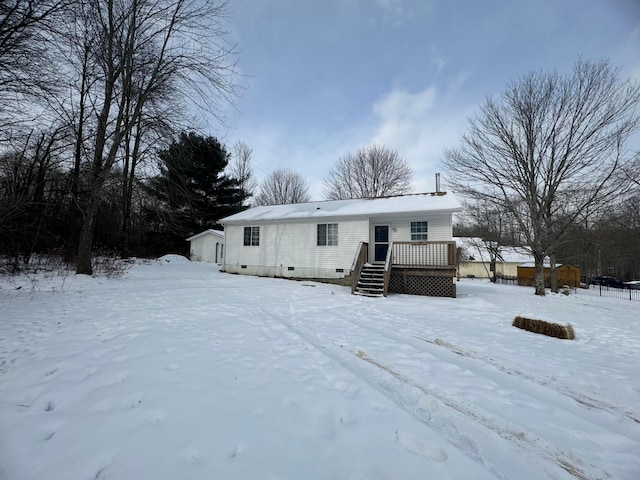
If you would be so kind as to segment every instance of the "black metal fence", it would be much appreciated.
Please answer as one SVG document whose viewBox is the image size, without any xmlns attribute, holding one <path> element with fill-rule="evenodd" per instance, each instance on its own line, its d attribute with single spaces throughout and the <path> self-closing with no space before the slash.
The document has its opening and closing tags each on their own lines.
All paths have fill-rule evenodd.
<svg viewBox="0 0 640 480">
<path fill-rule="evenodd" d="M 590 288 L 586 289 L 579 289 L 577 292 L 604 297 L 614 298 L 633 301 L 640 301 L 640 289 L 634 288 L 630 288 L 627 286 L 619 287 L 615 287 L 603 285 L 590 285 Z"/>
<path fill-rule="evenodd" d="M 623 287 L 615 287 L 603 285 L 590 285 L 589 288 L 579 288 L 571 287 L 572 293 L 612 298 L 631 301 L 640 301 L 640 289 L 636 288 L 631 288 L 625 284 Z M 510 285 L 518 285 L 518 277 L 512 276 L 496 276 L 496 283 Z M 561 286 L 559 290 L 564 290 Z"/>
</svg>

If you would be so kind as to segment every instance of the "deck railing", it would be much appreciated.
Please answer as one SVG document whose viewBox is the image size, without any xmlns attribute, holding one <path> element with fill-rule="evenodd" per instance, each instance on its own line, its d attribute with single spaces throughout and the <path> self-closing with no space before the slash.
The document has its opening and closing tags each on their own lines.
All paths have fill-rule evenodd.
<svg viewBox="0 0 640 480">
<path fill-rule="evenodd" d="M 390 249 L 393 251 L 393 267 L 428 268 L 441 268 L 445 269 L 455 268 L 456 260 L 456 241 L 415 242 L 393 242 Z"/>
<path fill-rule="evenodd" d="M 358 249 L 351 268 L 352 274 L 352 284 L 351 286 L 352 294 L 354 293 L 357 283 L 359 277 L 363 266 L 368 260 L 368 243 L 360 241 Z"/>
<path fill-rule="evenodd" d="M 387 297 L 390 280 L 391 273 L 391 269 L 393 264 L 393 242 L 391 242 L 387 251 L 385 262 L 383 282 L 383 296 Z"/>
</svg>

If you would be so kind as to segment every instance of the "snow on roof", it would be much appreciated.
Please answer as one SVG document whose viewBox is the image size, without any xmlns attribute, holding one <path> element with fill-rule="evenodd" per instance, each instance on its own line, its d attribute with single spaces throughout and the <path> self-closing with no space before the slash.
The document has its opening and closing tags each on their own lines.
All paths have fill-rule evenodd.
<svg viewBox="0 0 640 480">
<path fill-rule="evenodd" d="M 366 216 L 386 214 L 398 214 L 437 211 L 453 212 L 461 209 L 460 204 L 452 192 L 441 192 L 437 193 L 423 193 L 375 198 L 322 201 L 294 204 L 261 206 L 252 208 L 220 220 L 221 223 L 299 219 L 331 217 L 358 216 Z"/>
<path fill-rule="evenodd" d="M 535 262 L 530 262 L 519 265 L 519 267 L 530 268 L 534 268 L 535 266 Z M 543 268 L 550 268 L 551 264 L 548 260 L 545 260 L 543 264 Z M 560 267 L 564 264 L 557 263 L 555 264 L 556 268 Z"/>
<path fill-rule="evenodd" d="M 188 241 L 192 241 L 206 235 L 211 235 L 211 234 L 223 237 L 224 239 L 224 231 L 215 230 L 211 229 L 207 229 L 207 230 L 192 236 L 186 239 Z"/>
<path fill-rule="evenodd" d="M 458 244 L 465 249 L 465 253 L 475 259 L 467 261 L 489 262 L 491 257 L 485 243 L 481 238 L 475 237 L 456 237 L 455 239 Z M 501 246 L 499 249 L 500 261 L 506 263 L 524 263 L 531 262 L 533 258 L 529 250 L 523 247 Z"/>
</svg>

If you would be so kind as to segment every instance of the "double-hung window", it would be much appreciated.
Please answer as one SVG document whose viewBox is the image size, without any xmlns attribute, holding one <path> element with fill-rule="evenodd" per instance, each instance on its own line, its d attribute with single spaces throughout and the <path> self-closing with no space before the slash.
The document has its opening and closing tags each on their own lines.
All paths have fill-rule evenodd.
<svg viewBox="0 0 640 480">
<path fill-rule="evenodd" d="M 427 227 L 427 221 L 419 221 L 415 222 L 411 222 L 411 241 L 427 241 L 428 237 L 427 232 L 428 228 Z"/>
<path fill-rule="evenodd" d="M 244 246 L 259 246 L 260 234 L 260 226 L 252 226 L 250 227 L 244 227 Z"/>
<path fill-rule="evenodd" d="M 332 224 L 317 224 L 317 246 L 334 246 L 338 245 L 338 223 Z"/>
</svg>

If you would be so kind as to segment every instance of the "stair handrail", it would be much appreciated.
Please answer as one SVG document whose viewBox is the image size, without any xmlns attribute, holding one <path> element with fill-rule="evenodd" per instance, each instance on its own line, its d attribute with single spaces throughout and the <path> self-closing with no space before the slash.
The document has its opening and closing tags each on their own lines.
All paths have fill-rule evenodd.
<svg viewBox="0 0 640 480">
<path fill-rule="evenodd" d="M 383 296 L 387 296 L 390 280 L 391 268 L 393 261 L 393 242 L 390 242 L 388 246 L 387 253 L 385 261 L 384 271 Z"/>
<path fill-rule="evenodd" d="M 368 242 L 360 241 L 352 266 L 352 276 L 351 293 L 354 294 L 361 272 L 363 266 L 366 262 L 368 258 Z"/>
</svg>

